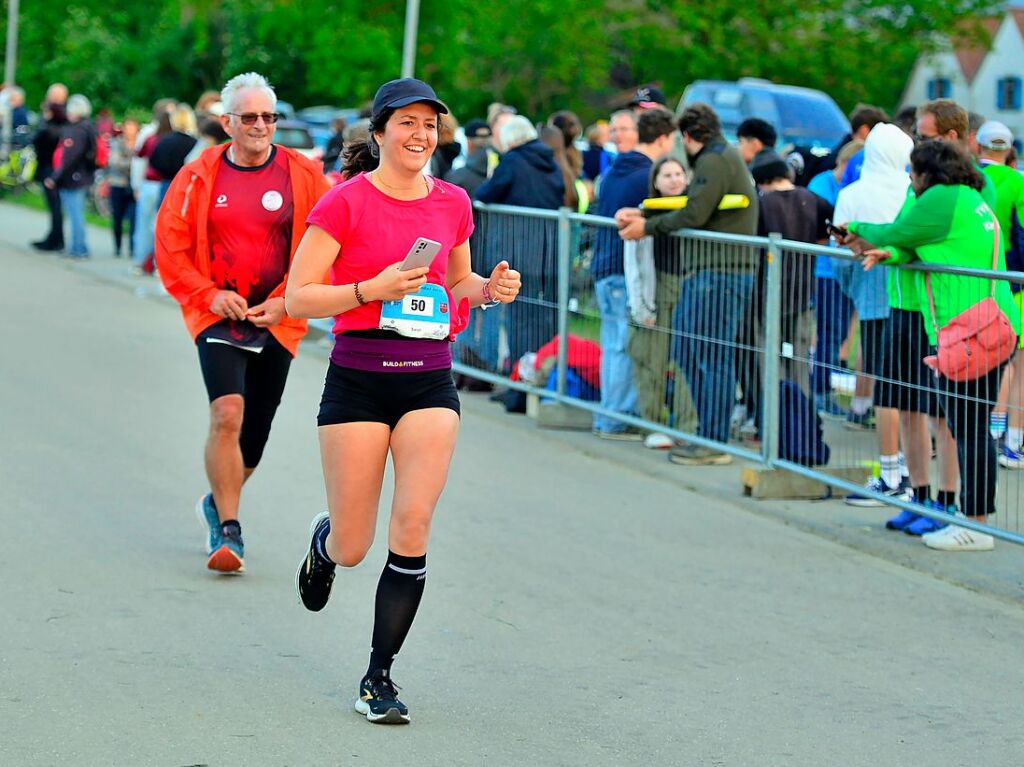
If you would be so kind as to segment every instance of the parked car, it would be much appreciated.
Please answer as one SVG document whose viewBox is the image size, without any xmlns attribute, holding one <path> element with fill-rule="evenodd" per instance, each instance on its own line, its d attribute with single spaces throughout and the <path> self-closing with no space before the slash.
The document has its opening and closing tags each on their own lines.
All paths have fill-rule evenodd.
<svg viewBox="0 0 1024 767">
<path fill-rule="evenodd" d="M 295 120 L 295 110 L 293 105 L 289 102 L 278 100 L 276 103 L 276 110 L 282 117 L 282 119 L 289 120 Z"/>
<path fill-rule="evenodd" d="M 323 152 L 321 148 L 317 147 L 312 135 L 305 123 L 295 120 L 282 120 L 278 121 L 274 139 L 274 143 L 297 150 L 305 156 L 318 161 L 322 156 Z"/>
<path fill-rule="evenodd" d="M 344 118 L 349 125 L 357 120 L 359 115 L 359 110 L 352 108 L 342 108 L 326 105 L 320 105 L 305 108 L 298 110 L 295 115 L 296 119 L 306 124 L 314 140 L 316 146 L 322 150 L 326 149 L 327 144 L 333 134 L 331 127 L 332 122 L 338 118 Z"/>
<path fill-rule="evenodd" d="M 832 149 L 850 132 L 849 121 L 832 98 L 821 91 L 797 86 L 779 85 L 759 78 L 742 78 L 736 82 L 701 80 L 691 83 L 684 92 L 678 106 L 679 113 L 687 105 L 694 102 L 704 102 L 714 107 L 721 120 L 723 132 L 728 140 L 735 141 L 737 126 L 747 117 L 760 117 L 774 125 L 779 135 L 779 146 L 824 147 Z"/>
</svg>

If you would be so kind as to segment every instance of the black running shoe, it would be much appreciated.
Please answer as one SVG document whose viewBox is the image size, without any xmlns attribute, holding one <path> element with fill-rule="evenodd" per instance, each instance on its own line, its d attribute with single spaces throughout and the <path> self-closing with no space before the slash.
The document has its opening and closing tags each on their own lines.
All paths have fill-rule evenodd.
<svg viewBox="0 0 1024 767">
<path fill-rule="evenodd" d="M 359 696 L 355 703 L 355 711 L 366 716 L 371 723 L 392 724 L 406 724 L 410 722 L 408 709 L 397 697 L 397 687 L 392 681 L 388 671 L 380 669 L 365 677 L 360 684 Z"/>
<path fill-rule="evenodd" d="M 313 519 L 310 529 L 311 542 L 306 557 L 298 569 L 296 576 L 296 587 L 298 595 L 306 609 L 314 612 L 322 610 L 328 602 L 335 574 L 336 565 L 332 562 L 323 559 L 315 550 L 315 536 L 321 527 L 330 525 L 328 512 L 322 512 Z"/>
</svg>

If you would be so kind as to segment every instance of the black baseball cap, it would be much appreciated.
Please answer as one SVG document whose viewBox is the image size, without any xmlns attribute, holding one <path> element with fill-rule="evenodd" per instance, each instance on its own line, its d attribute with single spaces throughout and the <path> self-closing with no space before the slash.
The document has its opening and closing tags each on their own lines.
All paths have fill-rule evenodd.
<svg viewBox="0 0 1024 767">
<path fill-rule="evenodd" d="M 650 108 L 657 105 L 665 106 L 667 102 L 665 95 L 659 88 L 653 85 L 644 85 L 637 88 L 632 100 L 629 103 L 630 106 L 640 106 L 646 108 Z"/>
<path fill-rule="evenodd" d="M 384 83 L 378 90 L 374 98 L 372 110 L 373 115 L 377 116 L 385 109 L 396 108 L 419 102 L 427 103 L 441 113 L 446 115 L 449 111 L 446 105 L 438 99 L 436 94 L 432 88 L 424 82 L 414 78 L 401 78 Z"/>
<path fill-rule="evenodd" d="M 464 127 L 464 132 L 467 138 L 491 138 L 492 132 L 486 121 L 479 119 L 471 119 Z"/>
</svg>

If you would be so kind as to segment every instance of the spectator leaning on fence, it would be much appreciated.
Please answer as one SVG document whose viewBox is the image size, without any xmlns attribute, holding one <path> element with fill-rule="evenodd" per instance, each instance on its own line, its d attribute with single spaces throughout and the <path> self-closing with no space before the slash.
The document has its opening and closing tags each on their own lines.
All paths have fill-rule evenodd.
<svg viewBox="0 0 1024 767">
<path fill-rule="evenodd" d="M 1013 145 L 1012 132 L 1001 122 L 991 121 L 980 126 L 976 137 L 980 152 L 979 161 L 983 172 L 996 187 L 996 203 L 995 211 L 1002 235 L 1008 271 L 1024 271 L 1024 176 L 1005 164 Z M 1004 380 L 1000 398 L 1000 414 L 993 413 L 992 433 L 996 439 L 1004 438 L 998 459 L 1001 466 L 1013 469 L 1024 468 L 1024 362 L 1024 351 L 1018 351 Z M 1018 307 L 1024 312 L 1024 284 L 1009 283 Z M 1007 404 L 1010 410 L 1007 424 Z M 1024 350 L 1024 338 L 1020 346 Z"/>
<path fill-rule="evenodd" d="M 626 282 L 623 269 L 623 242 L 614 227 L 608 226 L 597 230 L 591 269 L 601 322 L 601 406 L 615 412 L 637 416 L 639 406 L 630 357 L 627 351 L 630 329 Z M 666 109 L 647 109 L 637 118 L 639 142 L 634 150 L 619 154 L 602 179 L 598 215 L 611 218 L 621 208 L 639 206 L 647 194 L 651 169 L 655 161 L 670 151 L 675 130 L 674 118 Z M 600 437 L 610 439 L 640 440 L 643 436 L 641 431 L 608 416 L 596 415 L 593 424 L 594 433 Z"/>
<path fill-rule="evenodd" d="M 890 308 L 887 292 L 887 268 L 865 272 L 856 263 L 836 258 L 834 266 L 836 277 L 855 303 L 859 319 L 859 330 L 863 372 L 874 379 L 873 399 L 880 452 L 880 475 L 869 480 L 866 488 L 881 495 L 907 502 L 916 496 L 921 505 L 928 503 L 930 498 L 928 467 L 931 445 L 927 430 L 926 415 L 936 415 L 929 389 L 931 376 L 923 374 L 925 350 L 910 331 L 918 329 L 920 312 L 902 312 Z M 864 161 L 860 178 L 839 192 L 835 218 L 839 221 L 855 220 L 883 224 L 891 223 L 899 214 L 910 190 L 910 179 L 906 170 L 913 145 L 913 140 L 895 125 L 880 123 L 873 128 L 864 145 Z M 880 507 L 885 503 L 869 495 L 851 494 L 845 500 L 848 505 Z M 901 529 L 912 520 L 902 512 L 890 529 Z M 907 323 L 911 323 L 907 332 L 892 332 Z"/>
<path fill-rule="evenodd" d="M 865 270 L 879 263 L 902 263 L 917 259 L 923 263 L 991 270 L 995 250 L 996 270 L 1005 270 L 1005 259 L 994 213 L 979 192 L 984 188 L 984 177 L 961 146 L 947 141 L 926 141 L 916 147 L 911 156 L 911 178 L 918 199 L 911 209 L 890 225 L 850 221 L 846 243 L 863 256 Z M 946 418 L 957 445 L 961 471 L 960 514 L 982 524 L 996 511 L 995 502 L 997 465 L 994 441 L 989 436 L 989 415 L 998 392 L 1004 365 L 999 365 L 985 375 L 960 383 L 937 374 L 937 384 Z M 928 278 L 934 298 L 934 315 L 926 297 L 922 310 L 930 343 L 936 345 L 938 328 L 991 294 L 993 286 L 997 305 L 1019 337 L 1020 313 L 1006 281 L 933 272 Z M 954 551 L 990 550 L 994 545 L 993 537 L 955 525 L 956 517 L 950 517 L 950 525 L 922 536 L 930 548 Z M 926 296 L 925 276 L 915 271 L 919 295 Z"/>
<path fill-rule="evenodd" d="M 694 400 L 700 422 L 697 435 L 722 443 L 727 442 L 736 381 L 734 345 L 739 325 L 749 303 L 756 260 L 754 250 L 745 245 L 699 243 L 683 254 L 680 297 L 673 326 L 681 338 L 676 350 Z M 723 138 L 718 116 L 708 104 L 694 103 L 685 109 L 677 122 L 694 175 L 688 191 L 688 204 L 682 208 L 649 218 L 638 208 L 624 208 L 615 213 L 622 239 L 638 239 L 646 235 L 667 234 L 682 228 L 695 228 L 731 234 L 752 235 L 757 231 L 758 205 L 753 180 L 738 151 Z M 669 460 L 685 464 L 726 464 L 732 458 L 720 450 L 701 447 L 687 443 L 672 449 Z M 748 207 L 720 210 L 720 204 L 727 193 L 748 197 Z"/>
<path fill-rule="evenodd" d="M 834 276 L 832 260 L 829 256 L 817 256 L 815 260 L 815 289 L 816 341 L 812 381 L 816 407 L 822 417 L 845 418 L 848 412 L 837 403 L 831 388 L 831 372 L 839 370 L 841 345 L 846 338 L 853 312 L 853 302 L 843 292 Z M 863 141 L 851 140 L 842 146 L 836 156 L 836 167 L 817 174 L 809 182 L 807 188 L 833 206 L 837 203 L 841 179 L 849 159 L 863 147 Z"/>
<path fill-rule="evenodd" d="M 766 237 L 774 232 L 788 240 L 810 243 L 820 243 L 827 239 L 826 222 L 832 217 L 832 206 L 805 188 L 795 186 L 791 178 L 789 166 L 773 149 L 759 151 L 753 158 L 751 173 L 759 188 L 759 210 L 758 235 Z M 782 358 L 781 377 L 795 384 L 810 404 L 811 396 L 809 358 L 814 332 L 814 318 L 812 306 L 814 295 L 813 256 L 786 252 L 782 261 L 782 289 L 780 327 L 780 341 L 793 349 Z M 752 302 L 747 316 L 754 326 L 754 347 L 763 349 L 765 344 L 764 308 L 767 279 L 767 259 L 760 259 Z M 753 399 L 756 407 L 760 405 L 760 365 L 754 364 L 755 395 Z M 811 445 L 789 445 L 788 455 L 792 455 L 813 449 Z M 758 416 L 755 421 L 760 434 L 762 424 Z"/>
</svg>

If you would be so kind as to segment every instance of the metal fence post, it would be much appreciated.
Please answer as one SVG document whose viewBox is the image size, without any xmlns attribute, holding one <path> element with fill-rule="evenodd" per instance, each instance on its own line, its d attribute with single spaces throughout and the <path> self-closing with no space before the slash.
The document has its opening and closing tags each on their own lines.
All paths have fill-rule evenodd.
<svg viewBox="0 0 1024 767">
<path fill-rule="evenodd" d="M 568 305 L 570 293 L 570 279 L 571 221 L 569 217 L 571 210 L 566 207 L 559 208 L 557 248 L 558 288 L 557 298 L 558 306 L 557 326 L 559 339 L 556 371 L 557 391 L 560 396 L 564 396 L 566 392 L 568 337 Z"/>
<path fill-rule="evenodd" d="M 780 350 L 781 304 L 782 282 L 782 251 L 779 243 L 782 238 L 778 233 L 770 233 L 768 240 L 768 262 L 764 321 L 765 337 L 762 400 L 762 458 L 770 467 L 778 460 L 779 454 Z"/>
</svg>

